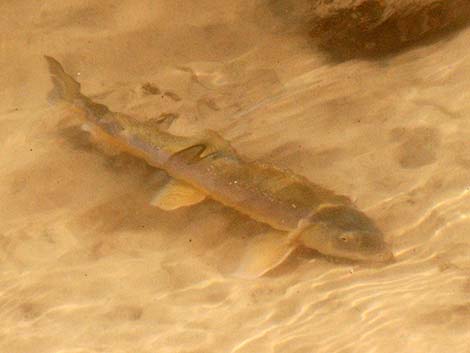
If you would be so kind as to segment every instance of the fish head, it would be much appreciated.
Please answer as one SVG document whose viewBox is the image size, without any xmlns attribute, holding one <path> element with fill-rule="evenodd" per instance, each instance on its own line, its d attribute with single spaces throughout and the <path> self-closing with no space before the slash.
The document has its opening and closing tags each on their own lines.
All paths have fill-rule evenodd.
<svg viewBox="0 0 470 353">
<path fill-rule="evenodd" d="M 345 205 L 329 205 L 323 207 L 310 218 L 307 225 L 300 235 L 300 240 L 304 246 L 311 248 L 325 255 L 340 258 L 357 261 L 388 263 L 394 260 L 393 255 L 388 245 L 385 241 L 382 233 L 368 217 L 362 212 L 351 206 Z"/>
</svg>

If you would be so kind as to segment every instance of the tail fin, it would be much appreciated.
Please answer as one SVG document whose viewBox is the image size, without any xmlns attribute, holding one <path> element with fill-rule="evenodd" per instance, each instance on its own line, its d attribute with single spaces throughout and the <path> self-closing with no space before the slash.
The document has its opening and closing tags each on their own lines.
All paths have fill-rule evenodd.
<svg viewBox="0 0 470 353">
<path fill-rule="evenodd" d="M 116 118 L 116 114 L 111 112 L 107 106 L 93 101 L 81 93 L 81 86 L 73 77 L 66 73 L 60 63 L 50 56 L 44 56 L 48 63 L 49 69 L 54 86 L 48 97 L 49 103 L 54 103 L 58 101 L 63 101 L 71 103 L 75 106 L 83 109 L 86 113 L 87 120 L 98 125 L 103 129 L 111 133 L 115 133 L 117 129 L 121 128 Z M 110 119 L 109 114 L 114 114 L 111 122 Z"/>
<path fill-rule="evenodd" d="M 48 63 L 49 69 L 54 86 L 53 90 L 49 93 L 48 97 L 49 103 L 54 103 L 58 101 L 62 100 L 73 103 L 75 99 L 83 97 L 80 91 L 80 85 L 73 77 L 66 73 L 60 63 L 55 59 L 49 56 L 44 56 Z"/>
</svg>

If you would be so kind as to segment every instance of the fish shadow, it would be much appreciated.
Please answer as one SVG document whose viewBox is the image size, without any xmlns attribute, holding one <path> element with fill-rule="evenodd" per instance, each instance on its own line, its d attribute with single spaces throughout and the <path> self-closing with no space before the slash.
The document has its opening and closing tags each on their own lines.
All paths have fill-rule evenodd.
<svg viewBox="0 0 470 353">
<path fill-rule="evenodd" d="M 207 257 L 207 262 L 211 263 L 222 272 L 228 272 L 236 267 L 251 239 L 258 235 L 269 232 L 271 228 L 213 200 L 208 199 L 198 204 L 169 211 L 162 210 L 149 204 L 153 194 L 163 187 L 170 178 L 165 172 L 149 166 L 143 161 L 126 153 L 107 155 L 91 142 L 88 133 L 75 126 L 59 129 L 59 136 L 64 139 L 70 148 L 94 155 L 104 168 L 113 174 L 125 175 L 127 185 L 114 190 L 100 202 L 90 202 L 90 207 L 84 207 L 73 216 L 68 225 L 81 240 L 95 260 L 116 253 L 152 250 L 157 251 L 173 246 L 183 246 L 186 252 Z M 307 248 L 299 246 L 283 264 L 269 272 L 266 276 L 275 277 L 282 276 L 295 270 L 306 262 L 314 259 L 345 266 L 357 265 L 357 262 L 329 257 Z"/>
<path fill-rule="evenodd" d="M 108 197 L 98 203 L 90 202 L 90 207 L 84 207 L 73 216 L 68 225 L 83 241 L 84 246 L 92 249 L 93 256 L 97 258 L 121 251 L 126 251 L 125 243 L 138 250 L 147 249 L 157 250 L 175 243 L 184 244 L 188 251 L 197 254 L 216 254 L 221 248 L 234 254 L 241 254 L 243 245 L 251 237 L 269 230 L 269 226 L 255 221 L 217 202 L 208 199 L 198 204 L 169 211 L 162 210 L 149 204 L 153 194 L 165 186 L 170 178 L 165 172 L 150 166 L 138 158 L 123 152 L 111 153 L 103 153 L 102 148 L 91 141 L 88 133 L 81 130 L 77 125 L 60 127 L 57 134 L 70 149 L 92 155 L 110 174 L 126 180 L 126 187 L 113 190 Z"/>
</svg>

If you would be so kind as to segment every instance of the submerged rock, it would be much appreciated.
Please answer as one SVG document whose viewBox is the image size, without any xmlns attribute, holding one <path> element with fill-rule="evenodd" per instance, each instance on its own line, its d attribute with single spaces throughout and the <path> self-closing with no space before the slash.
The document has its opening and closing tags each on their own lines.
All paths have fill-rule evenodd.
<svg viewBox="0 0 470 353">
<path fill-rule="evenodd" d="M 395 0 L 357 0 L 349 1 L 333 0 L 331 1 L 314 1 L 315 5 L 311 8 L 310 31 L 311 36 L 316 39 L 321 47 L 328 50 L 333 54 L 345 58 L 357 56 L 384 55 L 403 48 L 421 39 L 445 32 L 445 30 L 459 27 L 466 24 L 470 19 L 470 0 Z"/>
<path fill-rule="evenodd" d="M 457 29 L 470 22 L 470 0 L 282 0 L 268 0 L 271 13 L 285 22 L 285 30 L 303 31 L 309 33 L 314 42 L 337 58 L 345 59 L 360 56 L 379 56 L 395 52 L 425 38 L 434 38 L 453 29 Z"/>
</svg>

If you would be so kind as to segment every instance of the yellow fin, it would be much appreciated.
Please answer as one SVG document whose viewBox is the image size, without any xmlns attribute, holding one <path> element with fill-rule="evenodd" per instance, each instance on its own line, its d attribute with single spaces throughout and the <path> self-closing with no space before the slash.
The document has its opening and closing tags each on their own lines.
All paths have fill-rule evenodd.
<svg viewBox="0 0 470 353">
<path fill-rule="evenodd" d="M 273 230 L 272 231 L 255 236 L 247 245 L 247 249 L 242 258 L 240 266 L 234 274 L 237 277 L 251 279 L 259 277 L 281 264 L 291 253 L 297 246 L 297 244 L 289 239 L 287 233 Z"/>
<path fill-rule="evenodd" d="M 151 201 L 150 204 L 164 210 L 173 210 L 182 207 L 193 205 L 202 201 L 207 197 L 204 193 L 196 189 L 184 182 L 178 181 L 172 178 L 164 187 L 157 192 Z"/>
</svg>

